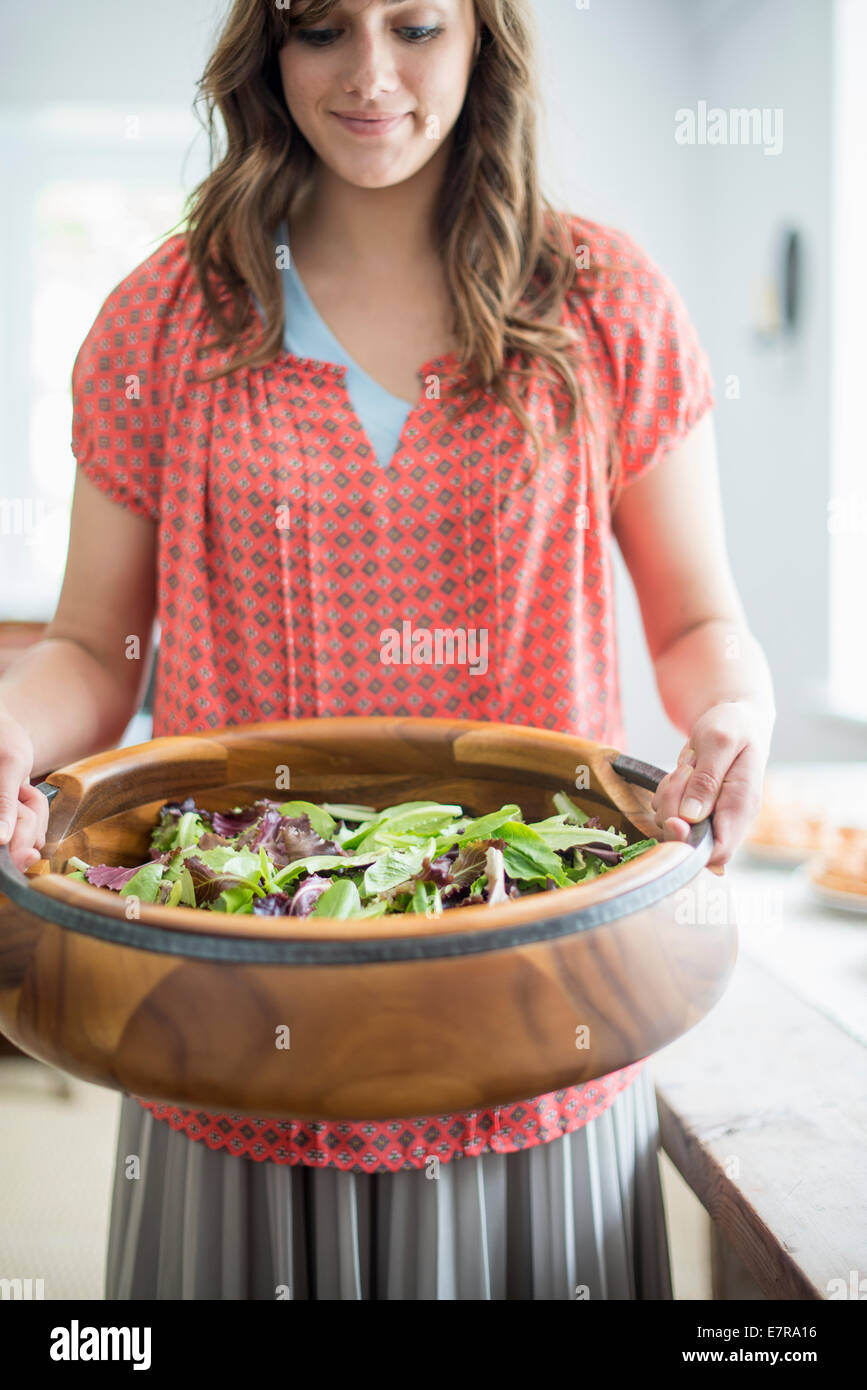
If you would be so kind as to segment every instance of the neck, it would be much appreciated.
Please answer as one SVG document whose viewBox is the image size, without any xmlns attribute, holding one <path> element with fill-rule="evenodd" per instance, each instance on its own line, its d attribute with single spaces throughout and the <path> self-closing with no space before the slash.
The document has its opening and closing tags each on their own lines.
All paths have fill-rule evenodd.
<svg viewBox="0 0 867 1390">
<path fill-rule="evenodd" d="M 362 188 L 344 181 L 319 161 L 306 197 L 298 200 L 289 220 L 289 240 L 294 252 L 299 250 L 307 265 L 314 269 L 336 265 L 352 265 L 358 274 L 374 277 L 378 274 L 399 272 L 401 267 L 416 268 L 438 256 L 433 227 L 441 179 L 443 149 L 409 180 L 384 188 Z"/>
</svg>

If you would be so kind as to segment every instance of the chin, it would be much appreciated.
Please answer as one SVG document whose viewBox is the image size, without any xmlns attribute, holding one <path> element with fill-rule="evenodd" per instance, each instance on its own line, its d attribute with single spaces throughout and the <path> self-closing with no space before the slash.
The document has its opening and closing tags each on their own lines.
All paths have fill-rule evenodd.
<svg viewBox="0 0 867 1390">
<path fill-rule="evenodd" d="M 332 161 L 322 160 L 344 182 L 360 188 L 370 189 L 385 188 L 404 182 L 417 172 L 422 164 L 405 167 L 402 163 L 393 162 L 387 167 L 377 167 L 366 168 L 360 167 L 361 161 L 357 161 L 348 165 L 342 160 Z"/>
</svg>

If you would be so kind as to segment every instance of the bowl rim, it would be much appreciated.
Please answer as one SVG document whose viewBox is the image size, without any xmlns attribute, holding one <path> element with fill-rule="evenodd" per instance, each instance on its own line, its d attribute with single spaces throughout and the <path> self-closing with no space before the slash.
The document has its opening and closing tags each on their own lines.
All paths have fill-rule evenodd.
<svg viewBox="0 0 867 1390">
<path fill-rule="evenodd" d="M 138 918 L 98 914 L 40 891 L 38 916 L 63 928 L 114 944 L 162 954 L 236 964 L 333 965 L 433 959 L 529 946 L 610 925 L 649 907 L 692 882 L 703 866 L 702 855 L 673 840 L 659 847 L 683 852 L 667 870 L 632 888 L 572 911 L 540 914 L 522 923 L 489 923 L 473 931 L 463 922 L 445 934 L 433 925 L 443 920 L 437 917 L 414 933 L 395 936 L 281 936 L 259 934 L 244 936 L 229 931 L 219 935 L 202 930 L 190 931 L 147 920 L 145 913 L 151 905 L 144 905 Z M 533 896 L 532 901 L 572 896 L 580 887 L 554 891 Z M 72 884 L 96 893 L 101 891 L 89 885 Z M 29 911 L 35 911 L 32 897 L 26 905 Z M 378 919 L 363 919 L 366 926 Z M 331 925 L 331 918 L 317 921 Z"/>
<path fill-rule="evenodd" d="M 294 964 L 355 963 L 364 961 L 414 959 L 506 949 L 598 927 L 647 907 L 695 878 L 709 858 L 714 841 L 709 818 L 694 825 L 688 841 L 666 840 L 594 881 L 594 900 L 587 903 L 588 886 L 580 884 L 511 900 L 504 904 L 463 907 L 439 916 L 418 915 L 396 932 L 391 919 L 316 919 L 315 928 L 308 919 L 234 917 L 186 907 L 138 904 L 134 918 L 126 918 L 127 901 L 53 870 L 24 876 L 12 865 L 7 846 L 0 846 L 0 891 L 22 908 L 61 927 L 135 948 L 206 959 Z M 665 774 L 663 770 L 620 753 L 610 746 L 555 731 L 481 721 L 439 720 L 408 717 L 367 716 L 357 719 L 341 717 L 341 725 L 373 725 L 381 732 L 414 729 L 445 736 L 457 727 L 461 734 L 478 732 L 539 745 L 539 739 L 563 751 L 593 751 L 619 780 L 652 790 Z M 127 763 L 152 759 L 154 741 L 164 745 L 192 739 L 213 740 L 224 731 L 169 736 L 113 751 Z M 288 720 L 231 726 L 225 732 L 235 736 L 288 727 Z M 327 725 L 327 720 L 290 721 L 295 738 L 303 738 L 305 727 Z M 49 776 L 70 776 L 91 760 L 83 760 Z M 48 780 L 40 788 L 53 797 L 61 788 Z M 96 755 L 110 765 L 110 755 Z"/>
</svg>

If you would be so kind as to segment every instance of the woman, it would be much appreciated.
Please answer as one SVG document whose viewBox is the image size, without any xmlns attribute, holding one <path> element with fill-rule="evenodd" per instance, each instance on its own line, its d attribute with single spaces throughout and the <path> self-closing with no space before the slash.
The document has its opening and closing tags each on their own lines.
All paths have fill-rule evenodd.
<svg viewBox="0 0 867 1390">
<path fill-rule="evenodd" d="M 680 837 L 713 809 L 716 869 L 727 863 L 757 807 L 774 715 L 769 671 L 745 620 L 724 553 L 706 360 L 675 288 L 626 234 L 552 211 L 537 188 L 531 31 L 526 0 L 332 1 L 236 0 L 202 82 L 211 117 L 219 108 L 228 132 L 225 153 L 193 198 L 188 234 L 171 237 L 109 296 L 75 362 L 73 446 L 79 463 L 66 580 L 48 637 L 0 685 L 3 812 L 15 861 L 25 867 L 45 840 L 46 810 L 28 775 L 111 744 L 139 703 L 146 664 L 125 659 L 134 633 L 147 657 L 154 612 L 162 625 L 153 722 L 157 736 L 271 718 L 351 714 L 440 715 L 542 725 L 623 747 L 612 608 L 611 537 L 615 535 L 634 579 L 663 702 L 687 744 L 653 800 L 662 836 Z M 652 1085 L 642 1062 L 587 1085 L 471 1114 L 323 1125 L 186 1112 L 123 1097 L 106 1279 L 108 1298 L 671 1298 Z M 379 635 L 411 626 L 485 631 L 488 660 L 474 668 L 386 664 Z"/>
</svg>

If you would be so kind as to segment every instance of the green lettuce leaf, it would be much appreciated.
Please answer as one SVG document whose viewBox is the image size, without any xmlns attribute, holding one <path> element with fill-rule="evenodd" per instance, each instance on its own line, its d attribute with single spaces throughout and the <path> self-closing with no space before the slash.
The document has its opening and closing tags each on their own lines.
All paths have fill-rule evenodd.
<svg viewBox="0 0 867 1390">
<path fill-rule="evenodd" d="M 373 808 L 365 805 L 330 803 L 324 802 L 321 808 L 336 820 L 355 823 L 372 821 L 378 818 L 380 814 Z"/>
<path fill-rule="evenodd" d="M 180 904 L 186 906 L 195 907 L 196 903 L 194 887 L 192 877 L 185 865 L 178 880 L 181 884 Z"/>
<path fill-rule="evenodd" d="M 554 795 L 553 800 L 555 807 L 560 814 L 565 816 L 568 821 L 578 824 L 584 824 L 590 817 L 571 800 L 565 792 L 559 792 Z"/>
<path fill-rule="evenodd" d="M 511 878 L 523 881 L 543 881 L 549 878 L 559 885 L 567 883 L 562 861 L 536 830 L 524 823 L 508 822 L 499 829 L 497 838 L 505 842 L 503 853 L 505 872 Z"/>
<path fill-rule="evenodd" d="M 450 833 L 441 835 L 437 838 L 436 853 L 439 854 L 456 843 L 463 845 L 472 843 L 477 840 L 495 838 L 501 826 L 510 822 L 522 823 L 520 808 L 515 805 L 505 805 L 500 810 L 474 819 L 461 821 L 451 828 Z"/>
<path fill-rule="evenodd" d="M 442 901 L 439 889 L 435 883 L 428 881 L 419 881 L 416 885 L 409 902 L 408 911 L 417 914 L 425 914 L 429 912 L 439 916 L 443 910 Z"/>
<path fill-rule="evenodd" d="M 128 882 L 120 891 L 121 896 L 134 896 L 143 902 L 154 903 L 157 898 L 159 886 L 164 874 L 166 866 L 158 861 L 154 861 L 143 866 Z"/>
<path fill-rule="evenodd" d="M 337 828 L 336 822 L 329 812 L 321 807 L 307 801 L 299 800 L 285 803 L 278 808 L 280 815 L 293 819 L 307 816 L 313 829 L 324 841 L 332 838 Z"/>
<path fill-rule="evenodd" d="M 377 855 L 375 851 L 355 856 L 315 855 L 294 862 L 277 872 L 274 876 L 273 882 L 281 888 L 299 873 L 306 870 L 309 874 L 326 873 L 331 870 L 345 870 L 360 866 L 368 866 L 375 862 Z"/>
<path fill-rule="evenodd" d="M 432 802 L 421 801 L 404 803 L 382 810 L 376 820 L 363 825 L 354 835 L 343 841 L 343 847 L 349 850 L 357 848 L 368 848 L 378 842 L 393 846 L 393 839 L 403 837 L 427 837 L 441 833 L 462 817 L 462 807 Z"/>
<path fill-rule="evenodd" d="M 163 853 L 176 849 L 184 849 L 196 845 L 200 836 L 204 834 L 208 828 L 196 811 L 184 812 L 180 817 L 173 817 L 168 813 L 162 813 L 160 821 L 151 833 L 151 847 Z"/>
<path fill-rule="evenodd" d="M 231 914 L 251 914 L 253 901 L 255 897 L 259 896 L 251 885 L 244 883 L 239 883 L 223 890 L 213 905 L 214 910 L 221 911 Z"/>
<path fill-rule="evenodd" d="M 611 848 L 618 849 L 626 846 L 625 836 L 605 831 L 589 829 L 579 826 L 566 824 L 566 817 L 562 815 L 532 824 L 531 828 L 544 839 L 545 843 L 552 849 L 562 851 L 591 842 L 610 844 Z"/>
<path fill-rule="evenodd" d="M 639 854 L 644 852 L 659 843 L 658 839 L 652 838 L 639 841 L 627 846 L 622 853 L 622 862 L 625 862 Z"/>
<path fill-rule="evenodd" d="M 343 919 L 357 917 L 361 911 L 361 902 L 359 893 L 354 883 L 349 880 L 336 880 L 317 900 L 310 916 Z"/>
<path fill-rule="evenodd" d="M 435 843 L 432 839 L 416 847 L 389 849 L 369 866 L 364 875 L 364 890 L 367 897 L 393 889 L 422 871 L 424 858 L 433 853 Z"/>
</svg>

